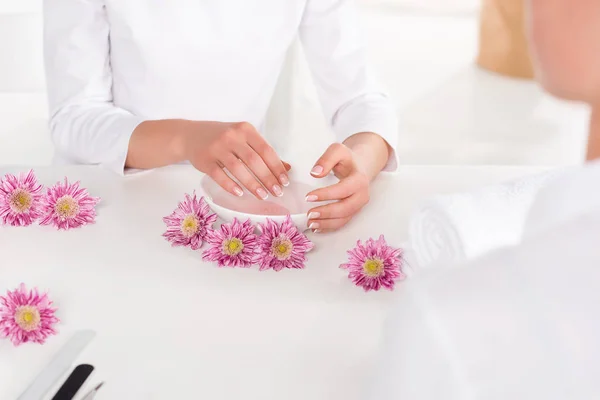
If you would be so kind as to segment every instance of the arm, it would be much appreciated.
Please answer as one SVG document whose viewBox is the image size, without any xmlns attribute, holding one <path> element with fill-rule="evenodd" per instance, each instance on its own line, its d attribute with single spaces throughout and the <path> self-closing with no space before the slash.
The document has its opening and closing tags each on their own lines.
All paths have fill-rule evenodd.
<svg viewBox="0 0 600 400">
<path fill-rule="evenodd" d="M 92 164 L 103 164 L 118 173 L 123 172 L 130 137 L 135 128 L 141 123 L 142 119 L 121 108 L 115 107 L 112 101 L 112 76 L 109 53 L 109 30 L 103 0 L 44 0 L 44 43 L 45 61 L 50 113 L 50 132 L 57 152 L 77 162 Z"/>
<path fill-rule="evenodd" d="M 275 152 L 250 124 L 203 121 L 173 120 L 146 121 L 126 110 L 115 106 L 112 95 L 112 75 L 110 59 L 109 25 L 103 0 L 44 0 L 44 26 L 45 60 L 51 119 L 49 124 L 56 151 L 80 163 L 104 165 L 122 175 L 125 166 L 137 168 L 154 168 L 188 160 L 199 170 L 208 174 L 226 190 L 235 195 L 244 194 L 239 185 L 224 172 L 224 167 L 244 186 L 257 197 L 263 199 L 267 197 L 266 189 L 276 196 L 282 195 L 282 187 L 288 184 L 286 168 Z"/>
<path fill-rule="evenodd" d="M 397 169 L 397 158 L 395 150 L 397 143 L 397 118 L 392 104 L 386 95 L 382 92 L 369 72 L 362 32 L 359 27 L 357 11 L 351 0 L 308 0 L 300 31 L 300 36 L 325 115 L 336 135 L 337 141 L 351 148 L 361 163 L 370 171 L 393 170 Z M 373 154 L 379 158 L 373 159 Z"/>
<path fill-rule="evenodd" d="M 384 139 L 380 135 L 369 132 L 363 132 L 351 136 L 343 142 L 354 154 L 358 164 L 360 165 L 370 180 L 374 179 L 385 166 L 389 164 L 389 160 L 394 151 Z"/>
<path fill-rule="evenodd" d="M 589 132 L 587 148 L 587 161 L 590 161 L 600 159 L 600 109 L 593 108 L 592 113 Z"/>
<path fill-rule="evenodd" d="M 397 167 L 396 145 L 397 141 L 397 119 L 392 105 L 386 95 L 381 92 L 368 72 L 366 56 L 355 8 L 351 0 L 308 0 L 300 31 L 300 36 L 313 76 L 324 112 L 336 135 L 337 142 L 330 146 L 316 163 L 311 174 L 320 178 L 332 172 L 340 179 L 339 183 L 307 193 L 307 201 L 336 201 L 325 205 L 312 208 L 308 213 L 309 227 L 316 232 L 333 231 L 342 227 L 369 202 L 370 181 L 382 170 L 394 171 Z"/>
</svg>

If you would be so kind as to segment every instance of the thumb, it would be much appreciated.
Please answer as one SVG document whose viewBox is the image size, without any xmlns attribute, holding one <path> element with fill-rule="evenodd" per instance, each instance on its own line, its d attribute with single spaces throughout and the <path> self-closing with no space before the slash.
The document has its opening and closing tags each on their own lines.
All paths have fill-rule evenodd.
<svg viewBox="0 0 600 400">
<path fill-rule="evenodd" d="M 338 143 L 334 143 L 329 147 L 316 163 L 310 173 L 316 177 L 323 177 L 329 174 L 333 170 L 335 166 L 351 158 L 351 154 L 349 149 L 345 145 Z"/>
</svg>

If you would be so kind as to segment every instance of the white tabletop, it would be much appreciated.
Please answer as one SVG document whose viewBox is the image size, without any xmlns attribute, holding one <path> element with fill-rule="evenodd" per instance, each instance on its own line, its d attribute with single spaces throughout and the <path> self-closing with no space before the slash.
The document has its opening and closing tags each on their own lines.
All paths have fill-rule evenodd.
<svg viewBox="0 0 600 400">
<path fill-rule="evenodd" d="M 428 195 L 496 182 L 539 171 L 536 167 L 488 167 L 404 166 L 397 176 L 382 176 L 373 184 L 372 203 L 344 230 L 334 234 L 310 236 L 317 248 L 309 254 L 307 270 L 278 272 L 238 269 L 220 269 L 201 261 L 200 253 L 172 247 L 160 236 L 165 228 L 161 218 L 171 212 L 184 193 L 199 188 L 200 174 L 188 166 L 177 166 L 123 178 L 96 167 L 56 167 L 35 169 L 41 182 L 49 186 L 66 175 L 73 180 L 81 180 L 93 195 L 102 197 L 96 224 L 67 232 L 36 226 L 25 228 L 0 227 L 0 291 L 15 287 L 21 282 L 48 290 L 59 309 L 60 333 L 43 346 L 27 344 L 14 349 L 7 340 L 0 341 L 0 400 L 15 399 L 76 329 L 95 329 L 98 335 L 79 360 L 95 365 L 97 373 L 87 386 L 103 379 L 107 382 L 97 399 L 278 399 L 345 400 L 360 399 L 369 380 L 384 319 L 398 292 L 365 293 L 350 282 L 338 265 L 346 259 L 345 251 L 359 240 L 385 233 L 389 243 L 399 246 L 406 241 L 407 218 L 414 205 Z M 27 168 L 0 167 L 0 173 L 21 171 Z"/>
</svg>

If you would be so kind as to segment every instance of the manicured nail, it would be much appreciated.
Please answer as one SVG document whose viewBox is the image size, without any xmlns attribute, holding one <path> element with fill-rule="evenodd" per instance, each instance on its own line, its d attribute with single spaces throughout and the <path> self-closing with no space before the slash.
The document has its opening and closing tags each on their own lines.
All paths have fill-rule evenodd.
<svg viewBox="0 0 600 400">
<path fill-rule="evenodd" d="M 314 222 L 309 225 L 309 229 L 313 230 L 314 232 L 318 232 L 319 224 L 319 223 Z"/>
<path fill-rule="evenodd" d="M 290 183 L 288 178 L 287 175 L 283 174 L 280 175 L 280 180 L 281 184 L 285 187 L 289 186 L 289 182 Z"/>
<path fill-rule="evenodd" d="M 238 187 L 235 187 L 233 190 L 236 196 L 237 195 L 239 197 L 243 196 L 243 190 Z"/>
<path fill-rule="evenodd" d="M 321 230 L 317 229 L 313 230 L 313 233 L 321 233 Z"/>
<path fill-rule="evenodd" d="M 257 195 L 262 199 L 264 200 L 268 198 L 268 193 L 262 188 L 258 188 L 256 191 Z"/>
<path fill-rule="evenodd" d="M 323 167 L 319 165 L 315 165 L 317 166 L 314 166 L 310 173 L 313 175 L 320 175 L 323 171 Z"/>
<path fill-rule="evenodd" d="M 317 201 L 318 197 L 315 195 L 310 195 L 306 196 L 305 200 L 308 202 L 312 202 Z"/>
<path fill-rule="evenodd" d="M 274 185 L 272 189 L 274 194 L 278 197 L 279 197 L 283 196 L 283 193 L 281 187 L 277 185 Z"/>
<path fill-rule="evenodd" d="M 320 217 L 320 213 L 318 212 L 310 212 L 308 216 L 308 218 L 309 220 L 316 219 Z"/>
</svg>

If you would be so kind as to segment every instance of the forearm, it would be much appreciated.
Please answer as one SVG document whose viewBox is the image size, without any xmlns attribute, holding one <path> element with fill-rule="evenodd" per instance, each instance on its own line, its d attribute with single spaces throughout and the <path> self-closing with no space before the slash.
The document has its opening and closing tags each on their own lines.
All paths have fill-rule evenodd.
<svg viewBox="0 0 600 400">
<path fill-rule="evenodd" d="M 385 140 L 377 134 L 369 132 L 362 132 L 351 136 L 344 141 L 344 144 L 352 150 L 356 156 L 359 163 L 370 178 L 374 179 L 385 166 L 392 150 Z"/>
<path fill-rule="evenodd" d="M 587 149 L 587 161 L 595 160 L 600 159 L 600 108 L 594 108 L 592 114 L 589 133 Z"/>
<path fill-rule="evenodd" d="M 594 137 L 590 136 L 588 144 L 587 153 L 587 161 L 590 161 L 600 159 L 600 137 Z"/>
<path fill-rule="evenodd" d="M 147 169 L 156 168 L 178 163 L 186 160 L 184 148 L 184 139 L 186 135 L 194 129 L 196 122 L 187 120 L 173 119 L 161 120 L 146 121 L 137 126 L 130 139 L 126 162 L 126 166 L 132 168 Z"/>
</svg>

